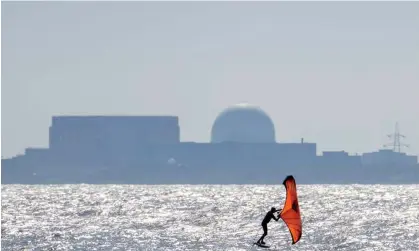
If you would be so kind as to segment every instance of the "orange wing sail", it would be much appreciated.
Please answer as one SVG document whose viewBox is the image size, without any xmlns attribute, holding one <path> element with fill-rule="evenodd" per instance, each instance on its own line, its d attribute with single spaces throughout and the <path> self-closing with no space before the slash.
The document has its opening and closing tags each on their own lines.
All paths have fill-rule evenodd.
<svg viewBox="0 0 419 251">
<path fill-rule="evenodd" d="M 292 237 L 292 244 L 297 243 L 300 239 L 302 235 L 302 222 L 301 218 L 299 205 L 298 203 L 297 192 L 295 180 L 293 176 L 287 176 L 283 182 L 283 183 L 286 188 L 286 197 L 285 204 L 280 215 L 282 219 L 288 227 Z"/>
</svg>

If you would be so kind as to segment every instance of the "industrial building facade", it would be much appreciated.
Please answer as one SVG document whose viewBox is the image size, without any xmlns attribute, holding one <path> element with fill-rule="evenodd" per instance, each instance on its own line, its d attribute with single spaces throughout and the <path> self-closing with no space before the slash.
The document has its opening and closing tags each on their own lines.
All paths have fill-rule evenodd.
<svg viewBox="0 0 419 251">
<path fill-rule="evenodd" d="M 141 145 L 156 144 L 176 144 L 180 143 L 180 131 L 178 118 L 173 116 L 77 116 L 58 116 L 52 118 L 52 124 L 49 130 L 49 147 L 52 149 L 58 149 L 62 151 L 87 151 L 99 148 L 134 148 Z"/>
<path fill-rule="evenodd" d="M 275 143 L 275 132 L 269 116 L 260 109 L 241 105 L 224 111 L 215 121 L 212 131 L 212 142 L 206 143 L 180 142 L 179 118 L 175 116 L 54 116 L 49 131 L 49 149 L 28 148 L 24 155 L 2 160 L 2 183 L 152 183 L 220 183 L 277 183 L 275 174 L 294 174 L 303 183 L 363 183 L 419 182 L 419 167 L 416 156 L 409 156 L 403 153 L 387 150 L 359 155 L 350 155 L 345 151 L 326 152 L 318 156 L 316 144 L 302 141 L 296 143 Z"/>
</svg>

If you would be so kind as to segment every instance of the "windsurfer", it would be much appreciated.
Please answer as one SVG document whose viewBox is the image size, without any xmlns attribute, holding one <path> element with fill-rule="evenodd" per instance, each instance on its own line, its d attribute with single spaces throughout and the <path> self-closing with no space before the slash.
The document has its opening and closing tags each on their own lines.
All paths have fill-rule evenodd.
<svg viewBox="0 0 419 251">
<path fill-rule="evenodd" d="M 268 212 L 267 213 L 263 220 L 261 224 L 264 232 L 260 239 L 257 242 L 257 244 L 265 244 L 265 242 L 263 240 L 268 233 L 268 231 L 267 224 L 271 221 L 269 220 L 273 219 L 276 221 L 278 221 L 280 218 L 280 212 L 276 218 L 274 214 L 275 212 L 279 212 L 283 211 L 281 209 L 277 210 L 276 209 L 275 207 L 272 207 L 270 211 Z"/>
</svg>

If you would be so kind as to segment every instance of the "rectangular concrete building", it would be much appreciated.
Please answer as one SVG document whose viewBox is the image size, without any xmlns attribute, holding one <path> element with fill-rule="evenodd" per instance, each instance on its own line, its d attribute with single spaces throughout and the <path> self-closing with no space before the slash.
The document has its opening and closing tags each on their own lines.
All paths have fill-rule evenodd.
<svg viewBox="0 0 419 251">
<path fill-rule="evenodd" d="M 174 116 L 54 116 L 52 119 L 52 124 L 49 129 L 49 145 L 52 150 L 61 150 L 78 151 L 82 148 L 86 150 L 90 149 L 107 148 L 118 148 L 119 150 L 128 149 L 139 145 L 156 144 L 176 144 L 180 142 L 180 131 L 178 117 Z"/>
</svg>

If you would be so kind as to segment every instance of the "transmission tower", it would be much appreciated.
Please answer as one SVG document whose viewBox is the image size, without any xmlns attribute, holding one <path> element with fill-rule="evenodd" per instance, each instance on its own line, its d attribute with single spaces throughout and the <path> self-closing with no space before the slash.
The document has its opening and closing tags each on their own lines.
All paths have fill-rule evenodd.
<svg viewBox="0 0 419 251">
<path fill-rule="evenodd" d="M 395 132 L 392 134 L 386 135 L 394 142 L 387 144 L 385 144 L 384 147 L 392 147 L 394 152 L 401 152 L 401 147 L 408 147 L 410 146 L 401 142 L 402 137 L 403 139 L 406 138 L 404 135 L 400 134 L 399 130 L 398 123 L 396 123 L 395 128 Z"/>
</svg>

